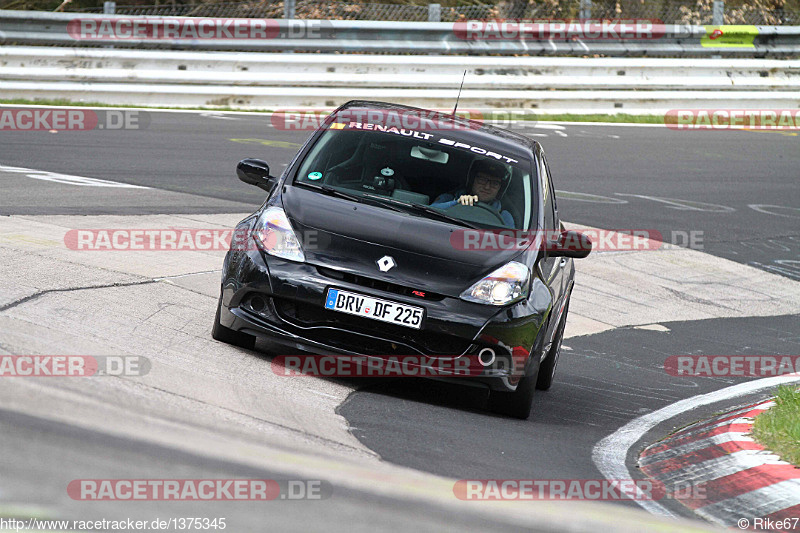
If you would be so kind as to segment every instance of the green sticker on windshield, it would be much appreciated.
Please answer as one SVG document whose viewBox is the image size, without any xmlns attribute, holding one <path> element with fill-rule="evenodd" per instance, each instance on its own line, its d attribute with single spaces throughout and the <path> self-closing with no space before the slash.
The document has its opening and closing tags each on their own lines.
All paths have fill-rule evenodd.
<svg viewBox="0 0 800 533">
<path fill-rule="evenodd" d="M 313 180 L 318 180 L 322 178 L 322 173 L 318 172 L 312 172 L 307 175 L 308 179 Z"/>
</svg>

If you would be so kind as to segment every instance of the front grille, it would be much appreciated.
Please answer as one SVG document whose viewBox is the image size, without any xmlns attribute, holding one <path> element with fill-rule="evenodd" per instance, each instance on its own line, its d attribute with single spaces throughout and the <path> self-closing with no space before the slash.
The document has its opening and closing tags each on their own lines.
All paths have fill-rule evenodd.
<svg viewBox="0 0 800 533">
<path fill-rule="evenodd" d="M 472 342 L 452 335 L 413 329 L 326 309 L 324 307 L 282 298 L 273 298 L 276 311 L 283 320 L 304 328 L 325 326 L 338 329 L 342 331 L 324 334 L 331 336 L 331 340 L 339 339 L 355 343 L 352 347 L 353 351 L 363 352 L 367 351 L 376 355 L 389 354 L 407 354 L 415 352 L 427 355 L 458 355 L 463 353 L 471 346 Z M 358 333 L 383 339 L 366 339 L 361 335 L 354 335 L 348 332 Z M 314 339 L 324 343 L 326 340 Z"/>
<path fill-rule="evenodd" d="M 419 298 L 426 301 L 442 301 L 446 296 L 439 294 L 426 291 L 422 291 L 426 296 L 421 297 L 412 292 L 418 289 L 371 278 L 350 273 L 341 272 L 336 270 L 324 267 L 316 267 L 319 274 L 329 278 L 369 288 L 397 294 L 409 297 Z"/>
</svg>

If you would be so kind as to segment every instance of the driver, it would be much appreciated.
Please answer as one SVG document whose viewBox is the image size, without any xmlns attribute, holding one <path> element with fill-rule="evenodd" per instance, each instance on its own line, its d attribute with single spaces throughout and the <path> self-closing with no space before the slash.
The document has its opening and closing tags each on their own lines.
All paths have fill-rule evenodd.
<svg viewBox="0 0 800 533">
<path fill-rule="evenodd" d="M 505 167 L 500 163 L 482 159 L 473 163 L 467 183 L 470 193 L 461 188 L 453 193 L 445 193 L 436 198 L 431 207 L 442 209 L 448 209 L 458 204 L 466 206 L 473 206 L 477 201 L 487 204 L 499 214 L 507 227 L 514 227 L 514 220 L 510 212 L 502 209 L 501 202 L 497 197 L 507 184 L 508 174 Z"/>
</svg>

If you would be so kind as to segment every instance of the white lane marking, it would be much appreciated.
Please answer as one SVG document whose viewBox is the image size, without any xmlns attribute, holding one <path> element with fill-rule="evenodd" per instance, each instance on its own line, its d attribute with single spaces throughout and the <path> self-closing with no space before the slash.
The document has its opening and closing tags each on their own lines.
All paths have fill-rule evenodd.
<svg viewBox="0 0 800 533">
<path fill-rule="evenodd" d="M 748 207 L 758 212 L 775 216 L 778 216 L 794 218 L 800 218 L 800 208 L 796 207 L 782 206 L 762 204 L 748 204 Z M 775 210 L 787 210 L 791 212 L 797 212 L 793 214 L 789 214 L 772 212 L 770 209 Z"/>
<path fill-rule="evenodd" d="M 17 173 L 23 174 L 30 178 L 70 185 L 85 186 L 123 188 L 142 189 L 149 189 L 149 187 L 135 185 L 87 177 L 70 175 L 46 171 L 25 168 L 0 165 L 0 172 Z"/>
<path fill-rule="evenodd" d="M 616 195 L 621 196 L 636 197 L 662 203 L 667 204 L 668 208 L 679 210 L 690 211 L 715 212 L 721 213 L 724 212 L 734 212 L 735 208 L 721 205 L 687 200 L 670 198 L 665 198 L 643 195 L 620 193 L 615 193 Z"/>
<path fill-rule="evenodd" d="M 558 124 L 551 124 L 536 122 L 531 121 L 531 127 L 539 129 L 562 130 L 566 129 L 565 126 Z"/>
<path fill-rule="evenodd" d="M 577 134 L 573 133 L 573 135 L 580 138 L 603 139 L 609 138 L 614 139 L 618 139 L 621 137 L 618 135 L 599 132 L 597 133 L 591 133 L 584 130 L 580 130 Z"/>
<path fill-rule="evenodd" d="M 586 202 L 610 204 L 625 204 L 629 202 L 626 200 L 604 196 L 591 194 L 559 190 L 556 190 L 557 199 L 567 199 Z"/>
<path fill-rule="evenodd" d="M 791 252 L 793 248 L 787 246 L 775 239 L 767 239 L 755 242 L 749 241 L 741 241 L 740 244 L 746 247 L 751 248 L 757 251 L 761 250 L 787 252 Z M 796 240 L 790 236 L 785 240 Z"/>
<path fill-rule="evenodd" d="M 562 130 L 566 129 L 565 126 L 550 124 L 541 124 L 535 120 L 511 120 L 496 119 L 492 120 L 485 120 L 486 123 L 499 127 L 513 130 L 520 129 L 524 130 L 535 129 L 554 131 Z M 526 131 L 523 134 L 527 136 L 542 136 L 546 137 L 549 135 L 541 133 L 534 133 Z"/>
<path fill-rule="evenodd" d="M 632 475 L 625 464 L 629 449 L 640 441 L 647 432 L 659 424 L 681 414 L 703 406 L 751 394 L 786 383 L 800 382 L 800 377 L 792 375 L 766 378 L 743 383 L 701 395 L 694 396 L 669 405 L 633 420 L 596 444 L 592 452 L 592 458 L 599 471 L 609 480 L 631 479 Z M 644 499 L 645 494 L 636 494 L 635 502 L 646 510 L 654 514 L 675 517 L 673 513 L 657 502 Z"/>
<path fill-rule="evenodd" d="M 225 115 L 228 113 L 218 112 L 202 112 L 199 116 L 208 118 L 226 120 L 239 120 L 238 118 Z"/>
<path fill-rule="evenodd" d="M 754 517 L 762 517 L 800 504 L 800 479 L 782 481 L 769 486 L 757 489 L 750 492 L 699 508 L 696 512 L 705 518 L 724 525 L 732 525 L 732 521 L 739 517 L 747 516 Z"/>
<path fill-rule="evenodd" d="M 795 279 L 800 280 L 800 261 L 792 260 L 774 260 L 773 262 L 781 266 L 776 266 L 753 261 L 748 262 L 747 265 L 758 267 L 768 271 L 774 272 L 781 275 Z"/>
</svg>

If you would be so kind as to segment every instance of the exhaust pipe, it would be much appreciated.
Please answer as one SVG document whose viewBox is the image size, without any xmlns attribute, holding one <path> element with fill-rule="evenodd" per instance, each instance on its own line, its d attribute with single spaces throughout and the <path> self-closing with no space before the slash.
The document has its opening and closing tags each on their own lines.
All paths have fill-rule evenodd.
<svg viewBox="0 0 800 533">
<path fill-rule="evenodd" d="M 496 357 L 495 352 L 492 348 L 486 347 L 479 351 L 478 357 L 479 363 L 485 367 L 489 366 L 494 362 Z"/>
</svg>

